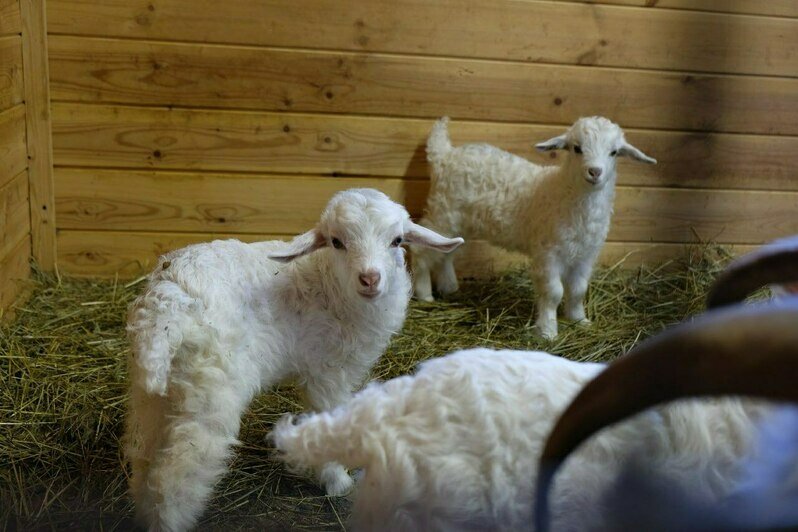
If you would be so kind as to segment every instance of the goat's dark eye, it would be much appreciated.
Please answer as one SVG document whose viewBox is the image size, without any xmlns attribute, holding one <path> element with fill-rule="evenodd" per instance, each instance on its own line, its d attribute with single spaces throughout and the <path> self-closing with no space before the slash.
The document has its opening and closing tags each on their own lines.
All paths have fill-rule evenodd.
<svg viewBox="0 0 798 532">
<path fill-rule="evenodd" d="M 617 156 L 617 150 L 614 150 L 609 154 L 614 157 Z"/>
<path fill-rule="evenodd" d="M 581 146 L 577 145 L 574 145 L 573 147 L 574 153 L 579 154 L 583 153 L 582 152 L 582 150 Z"/>
<path fill-rule="evenodd" d="M 332 236 L 331 240 L 332 244 L 335 249 L 345 249 L 345 247 L 343 243 L 337 238 Z"/>
<path fill-rule="evenodd" d="M 403 238 L 400 236 L 398 236 L 392 241 L 391 246 L 393 247 L 397 247 L 401 245 L 403 241 Z"/>
</svg>

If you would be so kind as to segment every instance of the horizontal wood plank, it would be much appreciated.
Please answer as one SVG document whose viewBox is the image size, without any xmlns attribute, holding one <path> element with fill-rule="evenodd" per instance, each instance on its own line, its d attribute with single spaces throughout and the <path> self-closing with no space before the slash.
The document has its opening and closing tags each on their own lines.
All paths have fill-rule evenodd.
<svg viewBox="0 0 798 532">
<path fill-rule="evenodd" d="M 461 119 L 569 124 L 580 115 L 601 114 L 612 118 L 625 127 L 774 134 L 798 134 L 797 79 L 729 76 L 512 63 L 473 60 L 391 56 L 374 54 L 320 52 L 129 41 L 53 36 L 50 40 L 50 75 L 52 100 L 304 112 L 345 113 L 413 117 L 435 117 L 445 114 Z"/>
<path fill-rule="evenodd" d="M 66 166 L 146 168 L 156 169 L 335 175 L 362 175 L 421 178 L 429 176 L 424 142 L 433 121 L 349 116 L 138 108 L 59 103 L 53 105 L 53 136 L 55 164 Z M 627 129 L 627 140 L 659 160 L 656 166 L 636 164 L 620 159 L 619 184 L 633 185 L 774 190 L 795 190 L 798 164 L 798 137 L 689 133 Z M 454 144 L 485 141 L 541 164 L 557 163 L 559 155 L 553 151 L 544 155 L 534 151 L 533 144 L 559 134 L 565 129 L 558 126 L 452 121 L 450 130 Z"/>
<path fill-rule="evenodd" d="M 0 36 L 11 34 L 20 34 L 22 25 L 20 14 L 20 9 L 19 0 L 0 0 Z"/>
<path fill-rule="evenodd" d="M 319 213 L 334 192 L 353 187 L 374 187 L 406 205 L 412 216 L 418 216 L 423 212 L 428 181 L 387 178 L 338 178 L 302 176 L 269 176 L 110 171 L 70 169 L 57 169 L 56 205 L 59 228 L 87 230 L 101 228 L 109 230 L 268 233 L 276 234 L 297 233 L 306 230 L 316 222 Z M 609 239 L 619 241 L 689 242 L 699 239 L 724 243 L 760 244 L 771 239 L 798 232 L 798 192 L 732 191 L 619 186 Z"/>
<path fill-rule="evenodd" d="M 382 0 L 343 2 L 335 0 L 278 1 L 255 3 L 245 0 L 226 1 L 223 15 L 211 0 L 152 0 L 148 2 L 107 1 L 101 6 L 87 0 L 57 0 L 48 2 L 50 31 L 64 34 L 177 41 L 205 42 L 463 57 L 551 63 L 631 67 L 635 68 L 796 76 L 795 63 L 798 58 L 798 21 L 781 18 L 728 16 L 723 14 L 670 10 L 644 10 L 548 1 L 440 0 L 433 2 Z"/>
<path fill-rule="evenodd" d="M 25 283 L 30 275 L 30 239 L 27 235 L 22 237 L 17 244 L 6 257 L 0 259 L 0 320 L 4 321 L 12 318 L 14 314 L 12 306 L 27 294 L 29 290 Z"/>
<path fill-rule="evenodd" d="M 563 1 L 594 5 L 617 5 L 643 7 L 651 9 L 674 9 L 695 10 L 715 12 L 775 16 L 798 18 L 798 4 L 793 0 L 561 0 Z"/>
<path fill-rule="evenodd" d="M 162 230 L 181 231 L 271 233 L 279 234 L 304 232 L 317 222 L 319 214 L 334 193 L 349 188 L 367 186 L 381 190 L 397 201 L 410 205 L 419 213 L 427 188 L 426 182 L 384 178 L 344 178 L 273 176 L 137 172 L 67 169 L 56 168 L 56 212 L 59 228 L 70 229 Z"/>
<path fill-rule="evenodd" d="M 24 87 L 22 74 L 23 70 L 22 65 L 22 47 L 20 35 L 11 35 L 13 36 L 0 37 L 0 113 L 24 101 Z"/>
<path fill-rule="evenodd" d="M 28 194 L 28 179 L 27 172 L 23 171 L 10 182 L 4 186 L 0 188 L 0 259 L 7 257 L 22 237 L 30 234 L 30 224 Z"/>
<path fill-rule="evenodd" d="M 121 278 L 133 278 L 147 273 L 153 268 L 162 254 L 191 244 L 219 239 L 235 238 L 247 242 L 278 239 L 285 240 L 290 239 L 291 235 L 265 234 L 193 233 L 143 232 L 87 231 L 62 230 L 58 232 L 59 271 L 68 275 L 91 277 L 111 277 L 118 274 Z M 491 278 L 511 268 L 523 266 L 527 262 L 524 256 L 495 248 L 482 241 L 467 243 L 454 261 L 460 278 Z M 613 266 L 620 262 L 624 268 L 633 268 L 643 264 L 658 265 L 670 260 L 685 257 L 693 248 L 680 244 L 607 242 L 599 261 L 602 265 Z M 744 253 L 752 250 L 752 246 L 734 245 L 731 250 L 737 253 Z"/>
<path fill-rule="evenodd" d="M 607 267 L 617 266 L 626 269 L 634 268 L 644 265 L 651 267 L 663 265 L 671 261 L 687 258 L 701 252 L 705 249 L 703 245 L 689 244 L 638 242 L 606 242 L 597 263 Z M 528 266 L 530 262 L 526 256 L 495 247 L 482 240 L 468 243 L 456 252 L 455 262 L 457 273 L 460 278 L 475 278 L 482 279 L 495 277 L 509 270 Z M 724 246 L 723 250 L 736 255 L 747 253 L 754 250 L 757 246 L 737 244 Z"/>
<path fill-rule="evenodd" d="M 27 153 L 25 136 L 26 126 L 25 105 L 18 105 L 0 113 L 0 188 L 27 168 Z"/>
</svg>

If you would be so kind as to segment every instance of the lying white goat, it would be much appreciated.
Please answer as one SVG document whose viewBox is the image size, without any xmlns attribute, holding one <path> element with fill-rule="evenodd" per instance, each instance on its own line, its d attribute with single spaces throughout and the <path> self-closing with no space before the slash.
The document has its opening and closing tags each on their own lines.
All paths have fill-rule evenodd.
<svg viewBox="0 0 798 532">
<path fill-rule="evenodd" d="M 603 365 L 570 361 L 539 352 L 501 351 L 475 349 L 424 362 L 414 376 L 400 377 L 381 384 L 372 383 L 345 405 L 328 412 L 280 420 L 271 437 L 289 465 L 311 468 L 332 460 L 365 470 L 357 491 L 351 520 L 355 530 L 528 530 L 533 524 L 533 498 L 539 459 L 552 426 L 575 395 L 596 376 L 603 377 Z M 552 499 L 551 523 L 554 530 L 602 530 L 614 517 L 606 513 L 605 496 L 630 461 L 641 456 L 648 473 L 660 475 L 701 501 L 716 502 L 736 491 L 744 459 L 756 439 L 758 422 L 772 407 L 753 400 L 729 398 L 717 400 L 687 401 L 657 408 L 601 432 L 574 453 L 558 476 Z M 649 398 L 667 394 L 690 382 L 711 389 L 712 377 L 725 377 L 725 365 L 765 386 L 774 360 L 783 365 L 785 353 L 798 357 L 798 302 L 784 308 L 772 305 L 716 311 L 651 339 L 611 367 L 621 367 L 636 360 L 655 361 L 623 372 L 626 394 L 607 387 L 597 399 L 624 401 L 634 394 Z M 607 418 L 592 419 L 592 402 L 581 401 L 579 423 L 569 423 L 574 438 L 586 435 Z M 795 379 L 793 371 L 777 376 L 782 390 Z M 546 483 L 553 471 L 546 468 L 540 482 Z M 573 449 L 560 443 L 554 449 Z"/>
</svg>

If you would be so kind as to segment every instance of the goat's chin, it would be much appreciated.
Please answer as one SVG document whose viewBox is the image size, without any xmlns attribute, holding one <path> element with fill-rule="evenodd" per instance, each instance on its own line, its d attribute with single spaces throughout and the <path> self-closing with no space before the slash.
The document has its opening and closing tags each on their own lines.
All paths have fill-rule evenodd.
<svg viewBox="0 0 798 532">
<path fill-rule="evenodd" d="M 383 292 L 381 289 L 376 291 L 358 291 L 358 295 L 364 300 L 369 301 L 373 301 L 379 299 Z"/>
<path fill-rule="evenodd" d="M 593 188 L 598 189 L 603 188 L 604 184 L 606 183 L 606 179 L 600 178 L 594 178 L 587 176 L 583 176 L 584 180 L 586 184 Z"/>
</svg>

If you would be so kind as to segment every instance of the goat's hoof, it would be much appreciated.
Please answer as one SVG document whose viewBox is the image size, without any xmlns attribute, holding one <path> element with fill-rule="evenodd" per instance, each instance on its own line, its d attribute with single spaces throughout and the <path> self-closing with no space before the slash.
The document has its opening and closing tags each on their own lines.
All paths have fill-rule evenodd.
<svg viewBox="0 0 798 532">
<path fill-rule="evenodd" d="M 546 340 L 554 340 L 557 336 L 557 327 L 552 328 L 551 326 L 543 326 L 537 323 L 533 328 L 539 336 Z"/>
<path fill-rule="evenodd" d="M 339 497 L 348 494 L 354 488 L 354 481 L 350 475 L 346 473 L 340 473 L 342 474 L 331 475 L 326 478 L 324 482 L 324 487 L 327 495 L 333 497 Z"/>
<path fill-rule="evenodd" d="M 432 295 L 418 296 L 417 294 L 416 298 L 417 300 L 425 302 L 434 302 L 434 298 Z"/>
<path fill-rule="evenodd" d="M 452 281 L 447 280 L 438 282 L 437 287 L 438 291 L 443 295 L 449 295 L 458 291 L 459 287 L 457 280 L 456 279 Z"/>
<path fill-rule="evenodd" d="M 583 318 L 575 320 L 575 324 L 580 327 L 587 328 L 588 328 L 592 325 L 592 321 L 590 319 L 586 318 Z"/>
</svg>

